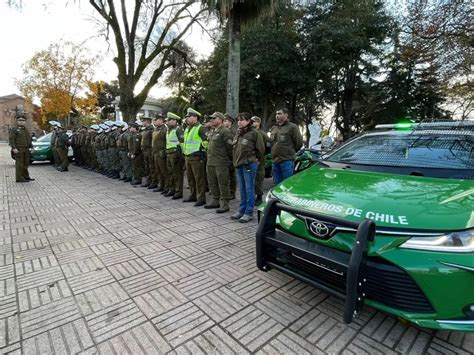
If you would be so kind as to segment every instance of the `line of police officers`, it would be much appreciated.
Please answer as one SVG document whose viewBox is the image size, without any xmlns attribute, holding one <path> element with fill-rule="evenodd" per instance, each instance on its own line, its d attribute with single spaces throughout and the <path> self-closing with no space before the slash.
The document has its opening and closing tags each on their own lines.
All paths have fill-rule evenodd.
<svg viewBox="0 0 474 355">
<path fill-rule="evenodd" d="M 229 211 L 229 200 L 235 198 L 236 185 L 235 170 L 240 164 L 256 160 L 260 163 L 255 180 L 256 204 L 260 203 L 263 195 L 264 155 L 270 151 L 271 143 L 269 138 L 260 128 L 261 120 L 257 117 L 252 117 L 253 127 L 249 128 L 258 132 L 258 143 L 249 149 L 244 146 L 248 143 L 246 139 L 239 139 L 239 132 L 233 128 L 233 117 L 217 112 L 209 116 L 204 125 L 199 122 L 201 114 L 192 108 L 188 108 L 186 116 L 186 127 L 182 128 L 180 116 L 169 111 L 165 117 L 161 115 L 155 118 L 153 124 L 151 118 L 144 117 L 142 121 L 128 122 L 108 121 L 102 124 L 83 127 L 73 133 L 70 140 L 76 164 L 101 173 L 111 178 L 120 180 L 151 189 L 175 200 L 183 198 L 183 175 L 185 170 L 191 194 L 182 202 L 193 202 L 196 207 L 203 206 L 209 209 L 216 209 L 217 214 Z M 282 142 L 284 152 L 297 150 L 292 143 Z M 211 191 L 212 200 L 206 204 L 206 189 Z M 245 218 L 239 222 L 248 222 L 251 218 Z M 60 171 L 68 170 L 61 165 Z"/>
</svg>

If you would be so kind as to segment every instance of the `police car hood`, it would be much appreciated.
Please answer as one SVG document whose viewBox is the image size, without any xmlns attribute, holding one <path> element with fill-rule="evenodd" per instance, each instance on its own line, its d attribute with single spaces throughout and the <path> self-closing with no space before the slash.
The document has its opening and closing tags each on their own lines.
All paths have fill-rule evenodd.
<svg viewBox="0 0 474 355">
<path fill-rule="evenodd" d="M 272 190 L 273 195 L 282 202 L 291 206 L 360 222 L 366 218 L 374 219 L 378 226 L 412 229 L 437 230 L 457 230 L 474 227 L 474 182 L 470 180 L 459 180 L 423 177 L 339 169 L 323 167 L 316 165 L 283 181 Z"/>
</svg>

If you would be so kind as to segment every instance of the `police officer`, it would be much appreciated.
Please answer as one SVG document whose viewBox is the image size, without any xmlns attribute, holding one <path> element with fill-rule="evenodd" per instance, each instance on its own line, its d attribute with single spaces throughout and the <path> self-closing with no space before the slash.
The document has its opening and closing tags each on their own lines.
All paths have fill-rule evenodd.
<svg viewBox="0 0 474 355">
<path fill-rule="evenodd" d="M 142 142 L 141 134 L 139 131 L 139 124 L 136 122 L 129 122 L 128 125 L 130 134 L 128 138 L 128 143 L 129 157 L 131 158 L 132 166 L 132 178 L 131 185 L 140 185 L 143 175 L 143 158 L 141 148 L 141 140 Z"/>
<path fill-rule="evenodd" d="M 69 138 L 64 128 L 59 126 L 58 131 L 56 137 L 56 145 L 57 153 L 59 157 L 59 165 L 57 169 L 59 171 L 63 172 L 68 171 L 69 162 L 68 158 Z"/>
<path fill-rule="evenodd" d="M 232 163 L 232 149 L 233 137 L 231 131 L 227 128 L 223 126 L 224 115 L 218 111 L 209 116 L 212 129 L 208 135 L 208 139 L 209 143 L 207 155 L 207 177 L 209 186 L 213 199 L 211 203 L 205 205 L 205 209 L 217 208 L 216 213 L 222 213 L 229 211 L 230 188 L 229 183 L 229 167 Z"/>
<path fill-rule="evenodd" d="M 201 115 L 198 111 L 188 107 L 186 117 L 187 127 L 184 133 L 183 152 L 185 159 L 185 163 L 188 181 L 192 195 L 182 201 L 185 202 L 196 202 L 194 206 L 197 207 L 202 206 L 206 204 L 206 192 L 205 169 L 205 152 L 207 145 L 207 130 L 197 121 Z"/>
<path fill-rule="evenodd" d="M 53 166 L 57 168 L 60 164 L 60 158 L 58 154 L 56 143 L 56 139 L 58 131 L 58 128 L 62 126 L 59 122 L 55 121 L 50 121 L 51 126 L 52 124 L 51 141 L 51 147 L 53 158 Z"/>
<path fill-rule="evenodd" d="M 296 156 L 296 152 L 302 147 L 303 143 L 302 136 L 297 125 L 288 121 L 289 112 L 287 108 L 282 108 L 276 111 L 276 118 L 277 124 L 273 126 L 270 132 L 270 138 L 272 145 L 271 151 L 273 163 L 272 166 L 272 172 L 274 183 L 277 184 L 292 175 L 294 170 L 294 163 Z"/>
<path fill-rule="evenodd" d="M 117 144 L 119 151 L 119 155 L 121 162 L 121 176 L 119 180 L 123 180 L 125 182 L 130 182 L 132 179 L 132 167 L 130 158 L 128 154 L 128 140 L 129 134 L 128 128 L 129 128 L 127 123 L 124 123 L 123 127 L 122 127 L 120 135 L 118 137 Z"/>
<path fill-rule="evenodd" d="M 154 122 L 155 128 L 152 134 L 152 146 L 154 167 L 154 171 L 156 179 L 159 184 L 159 188 L 156 183 L 152 185 L 155 189 L 153 190 L 156 192 L 161 192 L 166 195 L 170 191 L 169 184 L 169 175 L 167 166 L 166 149 L 166 144 L 167 128 L 165 124 L 165 117 L 161 114 L 156 117 Z"/>
<path fill-rule="evenodd" d="M 32 147 L 31 135 L 25 125 L 26 123 L 26 118 L 23 116 L 19 116 L 16 118 L 17 126 L 11 129 L 9 133 L 9 144 L 11 148 L 13 156 L 15 160 L 15 172 L 16 182 L 28 182 L 34 180 L 33 178 L 30 178 L 28 170 L 29 163 L 30 157 L 29 151 Z"/>
<path fill-rule="evenodd" d="M 265 152 L 264 154 L 258 163 L 255 185 L 255 192 L 256 194 L 255 205 L 259 205 L 262 201 L 263 193 L 263 183 L 265 176 L 265 155 L 270 153 L 271 148 L 271 144 L 269 138 L 265 132 L 261 128 L 261 118 L 257 116 L 253 116 L 251 119 L 253 123 L 253 126 L 257 132 L 261 135 L 265 145 Z"/>
<path fill-rule="evenodd" d="M 236 173 L 235 168 L 232 163 L 229 167 L 230 189 L 231 199 L 235 199 L 236 185 Z M 230 114 L 226 113 L 224 116 L 224 120 L 223 124 L 225 128 L 228 128 L 231 132 L 232 136 L 235 137 L 237 130 L 236 126 L 234 124 L 234 119 Z"/>
<path fill-rule="evenodd" d="M 181 117 L 174 113 L 168 111 L 167 116 L 167 123 L 168 131 L 166 137 L 166 146 L 167 166 L 170 174 L 169 187 L 169 191 L 165 196 L 170 197 L 174 200 L 179 199 L 183 197 L 184 157 L 181 149 L 181 145 L 184 140 L 184 132 L 182 128 L 178 123 L 181 122 Z"/>
<path fill-rule="evenodd" d="M 154 169 L 153 155 L 152 148 L 152 136 L 154 128 L 151 122 L 151 118 L 149 117 L 142 118 L 143 124 L 143 129 L 141 135 L 141 149 L 143 157 L 144 165 L 144 169 L 143 173 L 146 181 L 142 183 L 141 187 L 147 187 L 153 184 L 155 178 Z"/>
</svg>

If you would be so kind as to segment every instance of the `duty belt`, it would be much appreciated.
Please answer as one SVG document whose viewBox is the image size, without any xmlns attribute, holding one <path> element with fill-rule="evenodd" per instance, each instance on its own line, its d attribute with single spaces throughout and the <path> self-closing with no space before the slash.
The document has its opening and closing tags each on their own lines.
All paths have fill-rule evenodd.
<svg viewBox="0 0 474 355">
<path fill-rule="evenodd" d="M 169 154 L 176 152 L 180 151 L 179 150 L 179 148 L 178 147 L 174 148 L 166 149 L 166 153 Z"/>
</svg>

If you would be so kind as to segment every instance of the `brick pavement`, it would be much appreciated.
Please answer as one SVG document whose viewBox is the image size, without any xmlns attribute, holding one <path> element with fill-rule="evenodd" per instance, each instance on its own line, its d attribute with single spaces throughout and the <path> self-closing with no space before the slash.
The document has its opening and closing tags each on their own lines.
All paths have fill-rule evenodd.
<svg viewBox="0 0 474 355">
<path fill-rule="evenodd" d="M 0 143 L 0 187 L 2 194 L 0 205 L 0 353 L 30 354 L 103 353 L 219 353 L 300 354 L 307 353 L 406 354 L 427 353 L 466 354 L 474 350 L 474 334 L 425 330 L 406 325 L 388 315 L 368 308 L 348 327 L 341 322 L 341 302 L 274 270 L 265 274 L 256 270 L 254 256 L 254 238 L 256 223 L 245 225 L 231 221 L 228 213 L 224 216 L 165 198 L 160 195 L 72 166 L 69 173 L 58 173 L 51 165 L 35 163 L 29 170 L 36 181 L 26 184 L 15 184 L 14 167 L 6 145 Z"/>
</svg>

